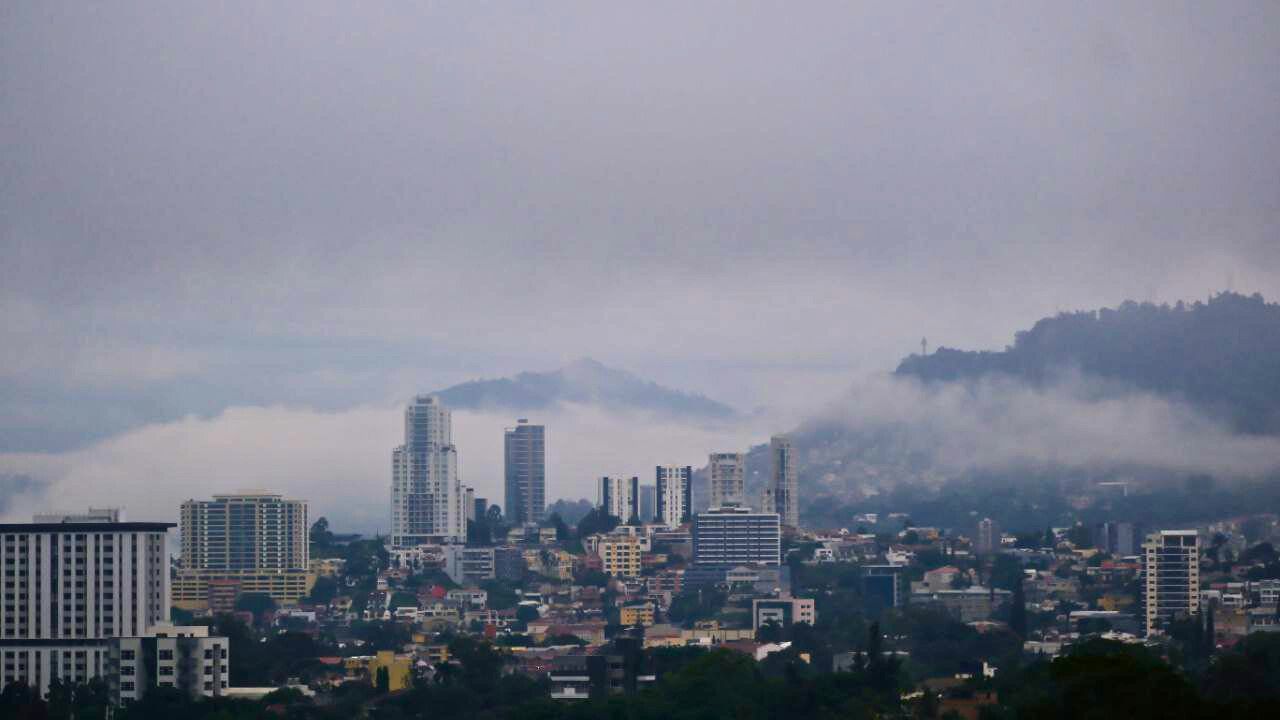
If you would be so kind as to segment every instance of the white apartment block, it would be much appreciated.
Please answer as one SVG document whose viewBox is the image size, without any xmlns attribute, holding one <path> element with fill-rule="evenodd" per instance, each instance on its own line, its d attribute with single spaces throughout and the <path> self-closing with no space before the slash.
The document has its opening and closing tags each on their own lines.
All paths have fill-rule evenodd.
<svg viewBox="0 0 1280 720">
<path fill-rule="evenodd" d="M 117 638 L 110 640 L 107 679 L 110 696 L 115 704 L 141 699 L 152 686 L 178 688 L 192 698 L 222 696 L 228 688 L 230 676 L 229 639 L 225 637 L 210 637 L 206 626 L 177 626 L 163 622 L 150 628 L 145 635 Z"/>
<path fill-rule="evenodd" d="M 464 542 L 466 537 L 465 493 L 458 474 L 456 449 L 451 440 L 451 415 L 437 397 L 417 395 L 407 407 L 405 413 L 405 441 L 392 452 L 392 487 L 391 498 L 392 546 L 407 547 L 420 544 Z"/>
<path fill-rule="evenodd" d="M 745 453 L 712 453 L 709 457 L 711 508 L 717 508 L 732 505 L 743 505 L 745 501 Z"/>
<path fill-rule="evenodd" d="M 53 680 L 81 683 L 106 674 L 110 639 L 141 634 L 149 627 L 168 620 L 170 605 L 167 534 L 173 523 L 124 522 L 117 510 L 93 510 L 83 515 L 41 515 L 31 524 L 0 524 L 0 572 L 4 579 L 3 611 L 0 615 L 0 657 L 3 685 L 22 681 L 44 695 Z"/>
<path fill-rule="evenodd" d="M 693 471 L 691 466 L 670 466 L 656 466 L 656 521 L 670 528 L 676 528 L 690 520 L 692 509 L 692 493 Z"/>
<path fill-rule="evenodd" d="M 1193 615 L 1200 610 L 1199 541 L 1197 530 L 1165 530 L 1149 535 L 1142 547 L 1145 628 L 1148 635 L 1162 634 L 1173 619 Z"/>
<path fill-rule="evenodd" d="M 638 477 L 607 476 L 600 478 L 599 487 L 599 507 L 609 515 L 619 518 L 622 523 L 627 523 L 639 514 L 639 482 Z"/>
</svg>

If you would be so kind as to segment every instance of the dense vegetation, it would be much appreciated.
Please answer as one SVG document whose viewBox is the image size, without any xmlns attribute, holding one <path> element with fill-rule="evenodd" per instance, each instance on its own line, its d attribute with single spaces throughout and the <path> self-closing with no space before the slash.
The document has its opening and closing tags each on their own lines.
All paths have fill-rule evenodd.
<svg viewBox="0 0 1280 720">
<path fill-rule="evenodd" d="M 1127 302 L 1114 309 L 1066 313 L 1039 321 L 1029 330 L 1017 333 L 1014 344 L 1000 352 L 972 352 L 943 348 L 928 356 L 914 355 L 903 361 L 895 372 L 927 381 L 965 380 L 992 374 L 1005 374 L 1039 384 L 1049 383 L 1066 370 L 1188 400 L 1216 416 L 1226 419 L 1239 431 L 1254 433 L 1280 433 L 1280 330 L 1280 304 L 1266 303 L 1261 295 L 1222 293 L 1202 303 L 1167 305 Z"/>
</svg>

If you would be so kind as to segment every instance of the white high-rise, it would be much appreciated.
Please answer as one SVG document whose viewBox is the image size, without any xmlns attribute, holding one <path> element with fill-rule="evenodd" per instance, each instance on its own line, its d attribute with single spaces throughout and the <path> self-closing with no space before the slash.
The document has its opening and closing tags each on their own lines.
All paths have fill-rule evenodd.
<svg viewBox="0 0 1280 720">
<path fill-rule="evenodd" d="M 149 627 L 168 620 L 170 609 L 170 586 L 167 533 L 174 523 L 150 522 L 124 522 L 117 510 L 94 510 L 82 515 L 40 515 L 33 524 L 0 524 L 0 567 L 5 579 L 3 611 L 0 615 L 0 658 L 4 659 L 0 687 L 16 682 L 23 682 L 44 695 L 54 679 L 79 684 L 107 674 L 110 639 L 144 634 Z"/>
<path fill-rule="evenodd" d="M 741 453 L 712 453 L 709 458 L 711 509 L 730 505 L 741 506 L 745 501 L 744 487 L 745 473 L 745 455 Z"/>
<path fill-rule="evenodd" d="M 392 543 L 395 547 L 406 547 L 426 543 L 465 542 L 464 491 L 458 474 L 456 449 L 451 440 L 451 414 L 435 396 L 417 396 L 405 409 L 405 443 L 394 449 L 392 459 L 392 493 L 391 497 Z"/>
<path fill-rule="evenodd" d="M 691 491 L 693 471 L 691 466 L 672 466 L 656 466 L 656 520 L 670 528 L 675 528 L 689 521 L 692 508 L 692 496 Z"/>
<path fill-rule="evenodd" d="M 618 475 L 601 477 L 599 484 L 599 507 L 609 515 L 619 518 L 624 525 L 639 516 L 639 481 L 637 476 L 627 477 Z"/>
<path fill-rule="evenodd" d="M 1143 546 L 1143 604 L 1147 635 L 1165 633 L 1171 621 L 1196 614 L 1200 609 L 1199 540 L 1197 530 L 1165 530 L 1149 535 Z"/>
</svg>

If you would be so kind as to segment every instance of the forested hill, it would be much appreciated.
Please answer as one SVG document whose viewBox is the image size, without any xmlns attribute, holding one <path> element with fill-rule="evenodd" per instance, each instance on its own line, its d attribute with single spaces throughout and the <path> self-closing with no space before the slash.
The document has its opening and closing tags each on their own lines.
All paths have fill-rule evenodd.
<svg viewBox="0 0 1280 720">
<path fill-rule="evenodd" d="M 1266 303 L 1262 296 L 1222 293 L 1203 303 L 1167 305 L 1127 302 L 1114 309 L 1066 313 L 1039 321 L 1029 330 L 1017 333 L 1014 344 L 999 352 L 975 352 L 941 348 L 929 356 L 911 355 L 895 370 L 898 376 L 913 376 L 929 382 L 963 380 L 1000 373 L 1040 384 L 1052 381 L 1068 369 L 1162 394 L 1183 398 L 1225 420 L 1240 432 L 1280 434 L 1280 304 Z"/>
</svg>

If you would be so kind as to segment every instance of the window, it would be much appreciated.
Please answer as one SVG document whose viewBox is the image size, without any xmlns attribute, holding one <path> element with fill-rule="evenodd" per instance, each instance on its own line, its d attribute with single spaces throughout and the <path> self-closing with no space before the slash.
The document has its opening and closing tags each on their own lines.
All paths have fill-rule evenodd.
<svg viewBox="0 0 1280 720">
<path fill-rule="evenodd" d="M 174 673 L 174 668 L 171 666 L 159 666 L 157 674 L 161 676 L 172 676 Z"/>
<path fill-rule="evenodd" d="M 135 684 L 131 681 L 122 681 L 120 685 L 121 691 L 126 692 L 132 692 L 135 688 Z"/>
<path fill-rule="evenodd" d="M 135 650 L 121 650 L 121 660 L 135 660 Z"/>
<path fill-rule="evenodd" d="M 174 656 L 173 650 L 169 649 L 162 649 L 158 651 L 158 659 L 163 660 L 172 660 Z"/>
<path fill-rule="evenodd" d="M 125 665 L 120 668 L 120 674 L 123 676 L 131 676 L 135 675 L 135 667 L 131 665 Z"/>
</svg>

